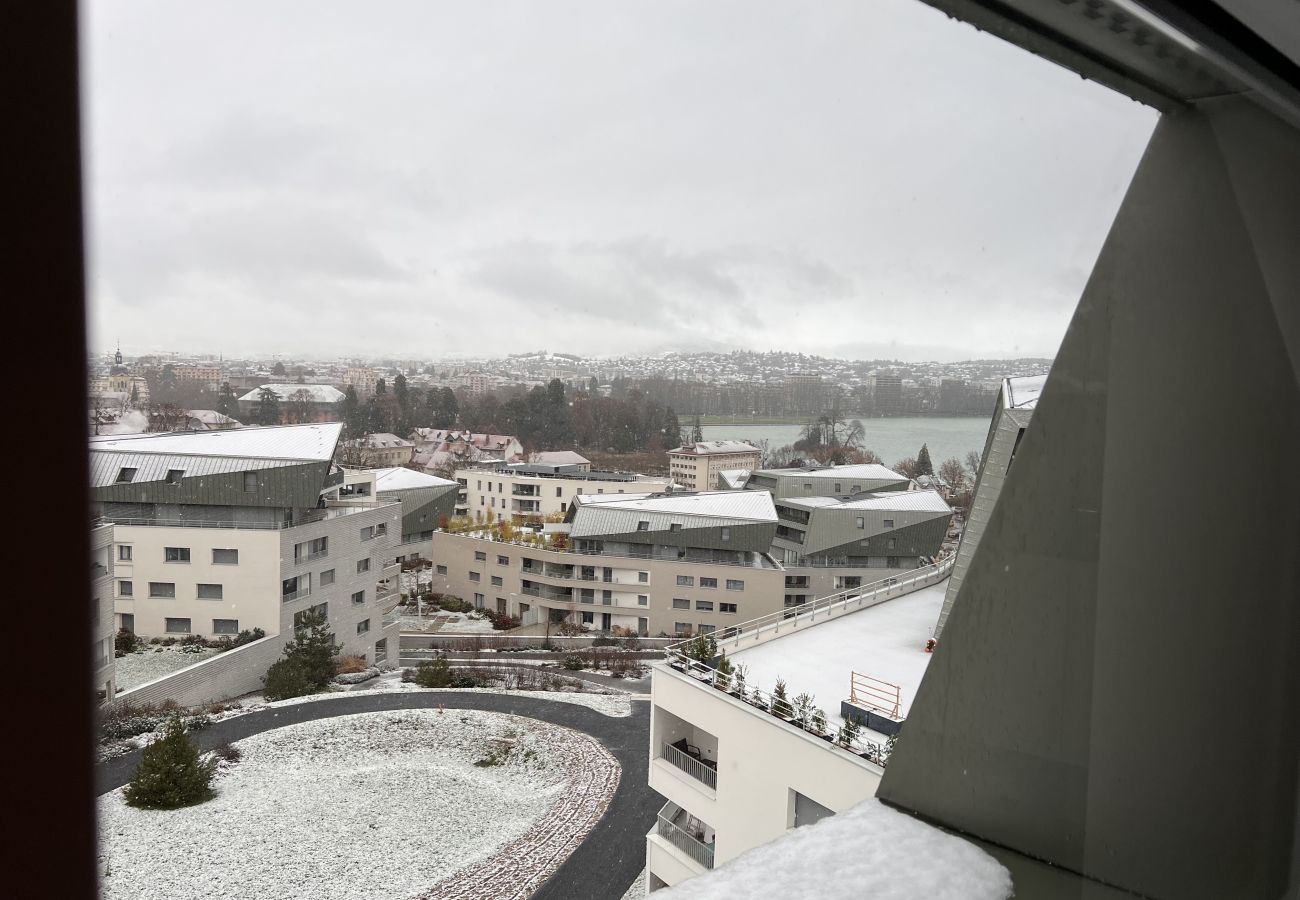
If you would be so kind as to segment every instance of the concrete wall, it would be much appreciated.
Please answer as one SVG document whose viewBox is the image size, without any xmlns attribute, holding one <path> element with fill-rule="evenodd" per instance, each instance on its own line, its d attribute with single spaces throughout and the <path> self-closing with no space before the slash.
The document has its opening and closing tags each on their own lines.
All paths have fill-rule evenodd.
<svg viewBox="0 0 1300 900">
<path fill-rule="evenodd" d="M 281 656 L 285 638 L 279 635 L 270 635 L 261 639 L 201 661 L 190 666 L 116 695 L 115 704 L 157 704 L 169 699 L 183 706 L 193 706 L 232 698 L 262 689 L 262 678 L 271 664 Z"/>
</svg>

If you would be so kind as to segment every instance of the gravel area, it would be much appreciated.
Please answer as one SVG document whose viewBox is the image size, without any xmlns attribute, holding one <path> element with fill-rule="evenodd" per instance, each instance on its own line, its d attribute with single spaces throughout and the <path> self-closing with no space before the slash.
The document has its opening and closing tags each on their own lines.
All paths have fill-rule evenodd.
<svg viewBox="0 0 1300 900">
<path fill-rule="evenodd" d="M 114 669 L 117 686 L 126 691 L 217 655 L 220 651 L 216 649 L 203 648 L 196 652 L 184 652 L 176 645 L 166 647 L 147 644 L 144 649 L 126 655 L 115 660 Z"/>
<path fill-rule="evenodd" d="M 482 711 L 429 709 L 366 713 L 300 723 L 257 734 L 236 743 L 244 758 L 217 777 L 218 797 L 200 806 L 176 811 L 141 811 L 125 806 L 119 788 L 100 797 L 102 896 L 107 900 L 146 897 L 185 899 L 311 897 L 315 900 L 348 900 L 355 897 L 435 900 L 527 897 L 562 863 L 601 817 L 619 782 L 619 765 L 595 738 L 534 719 Z M 496 765 L 474 765 L 494 757 Z"/>
</svg>

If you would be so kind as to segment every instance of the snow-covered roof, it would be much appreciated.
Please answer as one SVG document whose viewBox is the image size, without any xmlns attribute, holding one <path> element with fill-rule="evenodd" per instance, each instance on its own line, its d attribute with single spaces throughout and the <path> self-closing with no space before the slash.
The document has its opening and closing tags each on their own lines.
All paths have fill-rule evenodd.
<svg viewBox="0 0 1300 900">
<path fill-rule="evenodd" d="M 862 480 L 905 481 L 907 477 L 880 464 L 855 464 L 810 468 L 793 468 L 760 470 L 761 474 L 783 477 L 797 477 L 805 479 L 832 479 L 842 481 L 857 479 Z"/>
<path fill-rule="evenodd" d="M 214 410 L 206 409 L 194 409 L 186 411 L 189 417 L 209 426 L 216 425 L 235 427 L 239 427 L 243 424 L 231 417 Z"/>
<path fill-rule="evenodd" d="M 388 449 L 408 447 L 412 447 L 413 443 L 391 433 L 371 433 L 360 438 L 366 448 L 383 448 Z"/>
<path fill-rule="evenodd" d="M 1004 404 L 1007 408 L 1034 409 L 1038 398 L 1044 386 L 1048 376 L 1044 373 L 1038 375 L 1011 377 L 1004 379 Z"/>
<path fill-rule="evenodd" d="M 724 470 L 717 473 L 721 483 L 730 489 L 739 489 L 744 486 L 750 474 L 751 470 L 745 469 L 739 469 L 735 470 Z"/>
<path fill-rule="evenodd" d="M 345 397 L 344 393 L 331 385 L 315 384 L 265 384 L 240 397 L 240 401 L 256 401 L 261 390 L 268 389 L 273 390 L 281 401 L 289 401 L 300 391 L 305 391 L 313 403 L 338 403 Z"/>
<path fill-rule="evenodd" d="M 579 495 L 574 498 L 575 505 L 608 509 L 745 519 L 757 521 L 774 521 L 776 517 L 770 494 L 762 492 L 710 491 L 708 492 L 672 494 L 615 494 Z"/>
<path fill-rule="evenodd" d="M 573 451 L 542 451 L 529 454 L 529 463 L 560 466 L 575 465 L 590 465 L 590 460 Z"/>
<path fill-rule="evenodd" d="M 123 453 L 226 457 L 246 457 L 319 461 L 332 459 L 343 427 L 341 423 L 314 423 L 224 430 L 94 436 L 90 438 L 92 452 L 119 452 Z"/>
<path fill-rule="evenodd" d="M 422 488 L 444 486 L 455 486 L 457 482 L 403 467 L 393 467 L 369 470 L 375 475 L 375 492 L 395 491 L 416 488 Z"/>
<path fill-rule="evenodd" d="M 677 454 L 701 456 L 719 454 L 746 453 L 760 453 L 759 449 L 741 441 L 703 441 L 687 444 L 669 451 L 670 454 Z"/>
<path fill-rule="evenodd" d="M 869 510 L 873 509 L 884 510 L 951 513 L 951 508 L 937 491 L 930 490 L 900 491 L 877 492 L 851 500 L 844 501 L 828 497 L 815 497 L 783 498 L 779 503 L 789 506 L 809 508 L 826 508 L 831 507 L 842 509 Z"/>
</svg>

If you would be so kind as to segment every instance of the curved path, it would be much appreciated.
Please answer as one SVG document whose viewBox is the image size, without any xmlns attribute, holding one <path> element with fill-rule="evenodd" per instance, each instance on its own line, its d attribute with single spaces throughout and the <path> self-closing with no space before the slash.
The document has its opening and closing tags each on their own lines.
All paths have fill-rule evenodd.
<svg viewBox="0 0 1300 900">
<path fill-rule="evenodd" d="M 618 787 L 608 809 L 584 841 L 533 895 L 532 900 L 606 900 L 621 897 L 645 866 L 645 835 L 655 823 L 657 810 L 665 801 L 648 787 L 648 751 L 649 703 L 631 700 L 632 716 L 615 718 L 574 703 L 513 695 L 443 691 L 381 693 L 348 692 L 337 697 L 263 709 L 217 722 L 193 735 L 200 750 L 208 750 L 273 728 L 343 715 L 394 710 L 433 708 L 441 704 L 449 709 L 471 709 L 505 713 L 532 718 L 583 732 L 599 740 L 617 759 L 622 769 Z M 101 762 L 96 768 L 96 791 L 102 794 L 126 784 L 139 762 L 142 750 Z"/>
</svg>

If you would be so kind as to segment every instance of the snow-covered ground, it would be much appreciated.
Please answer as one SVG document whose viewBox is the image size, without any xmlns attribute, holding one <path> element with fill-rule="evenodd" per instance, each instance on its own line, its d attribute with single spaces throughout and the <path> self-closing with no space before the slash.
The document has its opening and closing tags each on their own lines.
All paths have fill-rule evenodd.
<svg viewBox="0 0 1300 900">
<path fill-rule="evenodd" d="M 144 811 L 127 807 L 119 789 L 99 798 L 101 895 L 108 900 L 144 897 L 204 900 L 220 897 L 332 900 L 357 898 L 525 898 L 568 857 L 602 815 L 619 781 L 619 764 L 597 741 L 580 733 L 526 718 L 467 710 L 416 710 L 352 715 L 286 726 L 236 743 L 244 758 L 217 777 L 217 798 L 200 806 L 174 811 Z M 495 755 L 501 764 L 475 766 Z"/>
<path fill-rule="evenodd" d="M 403 633 L 438 634 L 498 634 L 489 620 L 482 618 L 472 617 L 467 614 L 440 610 L 435 613 L 427 613 L 423 616 L 403 614 L 401 618 L 401 629 Z M 402 607 L 406 612 L 412 612 L 414 607 Z"/>
<path fill-rule="evenodd" d="M 789 698 L 805 692 L 815 695 L 815 705 L 823 709 L 834 728 L 839 726 L 840 701 L 849 698 L 851 673 L 856 672 L 900 686 L 901 714 L 905 717 L 932 655 L 923 650 L 933 631 L 947 586 L 947 580 L 830 621 L 795 631 L 730 657 L 734 663 L 747 666 L 746 685 L 770 692 L 778 677 L 785 679 Z"/>
<path fill-rule="evenodd" d="M 873 797 L 852 808 L 753 849 L 707 873 L 682 882 L 660 895 L 665 900 L 713 900 L 717 898 L 780 897 L 786 900 L 823 900 L 827 898 L 871 898 L 875 900 L 1004 900 L 1012 895 L 1011 875 L 1000 863 L 971 843 L 887 807 Z"/>
<path fill-rule="evenodd" d="M 623 896 L 621 900 L 642 900 L 646 897 L 645 886 L 646 872 L 644 868 L 638 875 L 636 879 Z"/>
<path fill-rule="evenodd" d="M 183 652 L 178 645 L 169 646 L 147 645 L 143 649 L 115 660 L 114 671 L 118 687 L 126 691 L 219 654 L 220 650 L 204 648 L 196 652 Z"/>
</svg>

